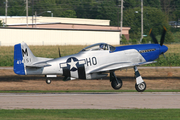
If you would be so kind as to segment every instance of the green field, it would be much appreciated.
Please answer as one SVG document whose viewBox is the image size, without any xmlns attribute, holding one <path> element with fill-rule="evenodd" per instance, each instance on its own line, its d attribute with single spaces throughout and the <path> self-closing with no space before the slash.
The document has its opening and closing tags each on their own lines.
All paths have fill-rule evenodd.
<svg viewBox="0 0 180 120">
<path fill-rule="evenodd" d="M 72 54 L 78 53 L 79 51 L 85 47 L 86 46 L 29 46 L 34 55 L 38 57 L 56 58 L 60 57 L 59 56 L 58 47 L 60 48 L 61 54 L 62 56 L 66 56 Z M 14 47 L 12 46 L 0 46 L 0 66 L 13 66 L 13 61 L 14 51 Z"/>
<path fill-rule="evenodd" d="M 70 45 L 72 46 L 30 46 L 30 48 L 34 54 L 36 56 L 40 57 L 57 58 L 59 57 L 58 48 L 59 47 L 61 51 L 62 56 L 64 56 L 77 53 L 86 46 L 75 46 Z M 161 55 L 158 61 L 158 63 L 154 64 L 146 65 L 149 66 L 180 66 L 180 44 L 169 44 L 167 45 L 169 49 L 168 52 L 165 53 L 166 57 L 166 59 Z M 13 48 L 14 50 L 13 46 L 0 46 L 0 66 L 13 66 L 13 51 L 14 53 Z"/>
<path fill-rule="evenodd" d="M 180 109 L 125 109 L 107 110 L 87 109 L 63 110 L 57 110 L 31 109 L 24 109 L 22 110 L 0 110 L 0 120 L 180 120 Z"/>
</svg>

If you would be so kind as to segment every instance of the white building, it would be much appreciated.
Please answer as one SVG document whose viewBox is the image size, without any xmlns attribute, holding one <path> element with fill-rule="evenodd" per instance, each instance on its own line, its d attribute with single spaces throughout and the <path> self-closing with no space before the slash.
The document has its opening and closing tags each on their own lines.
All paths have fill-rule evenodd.
<svg viewBox="0 0 180 120">
<path fill-rule="evenodd" d="M 32 17 L 28 17 L 28 25 L 26 22 L 26 17 L 7 17 L 7 27 L 1 27 L 0 30 L 1 39 L 0 40 L 0 45 L 5 46 L 13 46 L 13 45 L 21 42 L 25 42 L 29 45 L 87 45 L 96 43 L 100 42 L 104 42 L 110 44 L 119 44 L 120 29 L 119 27 L 109 26 L 110 20 L 85 19 L 77 18 L 72 18 L 50 17 L 35 17 L 32 22 Z M 128 40 L 129 36 L 129 27 L 123 27 L 122 34 L 124 34 Z M 0 16 L 0 20 L 4 20 L 5 18 Z"/>
</svg>

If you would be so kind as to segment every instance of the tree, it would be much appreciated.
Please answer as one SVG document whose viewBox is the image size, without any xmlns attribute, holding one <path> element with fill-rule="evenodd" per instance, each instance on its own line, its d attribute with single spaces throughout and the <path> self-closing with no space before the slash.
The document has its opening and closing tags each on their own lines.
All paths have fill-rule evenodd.
<svg viewBox="0 0 180 120">
<path fill-rule="evenodd" d="M 72 10 L 67 10 L 63 12 L 62 13 L 61 17 L 76 18 L 77 17 L 76 14 L 76 12 Z"/>
<path fill-rule="evenodd" d="M 154 7 L 160 9 L 161 9 L 161 4 L 160 0 L 143 0 L 143 5 L 149 7 Z"/>
<path fill-rule="evenodd" d="M 76 12 L 75 10 L 77 5 L 79 5 L 80 1 L 78 0 L 56 0 L 56 7 L 58 8 L 54 9 L 59 13 L 58 16 L 61 17 L 68 17 L 71 18 L 69 17 L 76 18 L 77 17 Z"/>
<path fill-rule="evenodd" d="M 173 36 L 171 31 L 167 31 L 165 38 L 165 41 L 163 42 L 167 43 L 171 43 L 176 42 L 174 40 L 174 36 Z"/>
<path fill-rule="evenodd" d="M 121 39 L 121 43 L 124 44 L 128 44 L 128 42 L 124 35 L 122 35 Z"/>
<path fill-rule="evenodd" d="M 141 2 L 140 4 L 140 0 L 124 0 L 124 7 L 125 9 L 129 9 L 134 8 L 139 6 L 140 8 Z"/>
<path fill-rule="evenodd" d="M 54 17 L 55 16 L 58 16 L 60 14 L 56 11 L 58 11 L 59 8 L 60 10 L 59 6 L 56 6 L 56 0 L 36 0 L 38 1 L 33 1 L 35 2 L 30 4 L 32 4 L 31 7 L 33 7 L 34 11 L 33 9 L 34 13 L 36 10 L 37 14 L 37 15 L 50 16 L 50 14 L 45 11 L 49 11 L 53 12 Z"/>
<path fill-rule="evenodd" d="M 94 0 L 81 0 L 81 2 L 75 4 L 78 6 L 75 8 L 76 14 L 77 12 L 77 17 L 80 18 L 90 18 L 92 19 L 97 18 L 95 17 L 99 14 L 97 8 L 98 10 L 98 7 L 100 3 L 97 1 L 97 2 Z"/>
<path fill-rule="evenodd" d="M 0 14 L 1 16 L 5 15 L 5 0 L 0 0 Z"/>
<path fill-rule="evenodd" d="M 123 21 L 123 26 L 127 26 L 131 27 L 130 32 L 130 38 L 133 39 L 139 39 L 140 37 L 140 30 L 141 26 L 140 25 L 141 17 L 139 13 L 137 14 L 136 15 L 135 11 L 140 11 L 140 8 L 132 8 L 134 9 L 129 8 L 131 9 L 126 9 L 124 10 Z"/>
<path fill-rule="evenodd" d="M 24 16 L 26 14 L 25 7 L 25 2 L 21 0 L 8 0 L 8 16 Z"/>
<path fill-rule="evenodd" d="M 58 17 L 76 17 L 76 13 L 72 8 L 72 7 L 70 3 L 71 0 L 63 1 L 65 0 L 37 0 L 32 4 L 34 4 L 34 8 L 33 8 L 35 12 L 36 10 L 37 14 L 37 15 L 48 16 L 50 16 L 50 14 L 45 11 L 51 11 L 53 14 L 53 16 Z"/>
<path fill-rule="evenodd" d="M 169 17 L 170 17 L 170 21 L 176 21 L 178 24 L 180 17 L 180 5 L 179 7 L 180 3 L 180 0 L 172 0 L 171 3 L 171 13 Z M 176 26 L 176 28 L 177 28 L 177 27 Z"/>
<path fill-rule="evenodd" d="M 116 6 L 115 2 L 111 0 L 103 0 L 98 7 L 97 11 L 98 15 L 95 17 L 98 19 L 106 19 L 110 20 L 110 25 L 115 26 L 117 26 L 119 22 L 118 16 L 119 12 L 119 10 L 118 6 Z"/>
<path fill-rule="evenodd" d="M 171 6 L 170 8 L 172 0 L 160 0 L 161 2 L 162 9 L 166 15 L 169 16 L 170 10 L 171 12 Z M 168 17 L 167 16 L 167 18 L 168 21 Z"/>
<path fill-rule="evenodd" d="M 164 25 L 168 30 L 171 27 L 169 26 L 166 18 L 168 17 L 160 10 L 161 9 L 150 7 L 144 7 L 143 17 L 144 25 L 143 24 L 144 30 L 144 34 L 148 35 L 151 28 L 153 29 L 153 33 L 156 35 L 161 35 L 161 32 Z M 129 26 L 131 27 L 130 32 L 130 38 L 133 39 L 140 39 L 141 25 L 141 20 L 140 9 L 138 6 L 137 8 L 124 10 L 124 26 Z M 138 13 L 135 13 L 135 11 L 138 11 Z"/>
</svg>

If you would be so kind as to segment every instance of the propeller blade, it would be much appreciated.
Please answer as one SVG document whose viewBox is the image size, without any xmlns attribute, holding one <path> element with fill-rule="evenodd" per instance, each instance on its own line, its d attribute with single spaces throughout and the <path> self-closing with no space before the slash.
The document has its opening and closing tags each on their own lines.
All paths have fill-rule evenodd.
<svg viewBox="0 0 180 120">
<path fill-rule="evenodd" d="M 161 35 L 160 45 L 162 46 L 164 42 L 165 36 L 167 29 L 163 26 L 164 29 L 163 30 L 162 37 Z"/>
<path fill-rule="evenodd" d="M 165 54 L 163 53 L 164 58 L 167 60 Z"/>
<path fill-rule="evenodd" d="M 159 56 L 157 59 L 156 65 L 155 63 L 156 69 L 156 71 L 159 63 Z"/>
<path fill-rule="evenodd" d="M 58 46 L 59 57 L 61 57 L 60 48 Z"/>
<path fill-rule="evenodd" d="M 155 44 L 158 44 L 158 42 L 153 33 L 152 34 L 152 30 L 151 28 L 149 33 L 152 39 Z"/>
</svg>

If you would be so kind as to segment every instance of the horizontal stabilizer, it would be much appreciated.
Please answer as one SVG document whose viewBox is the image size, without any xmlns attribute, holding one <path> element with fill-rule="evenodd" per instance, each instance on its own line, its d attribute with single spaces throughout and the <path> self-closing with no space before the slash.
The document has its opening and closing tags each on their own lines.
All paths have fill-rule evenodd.
<svg viewBox="0 0 180 120">
<path fill-rule="evenodd" d="M 45 63 L 38 63 L 30 65 L 25 66 L 27 67 L 44 67 L 51 66 L 51 65 L 44 62 Z"/>
</svg>

